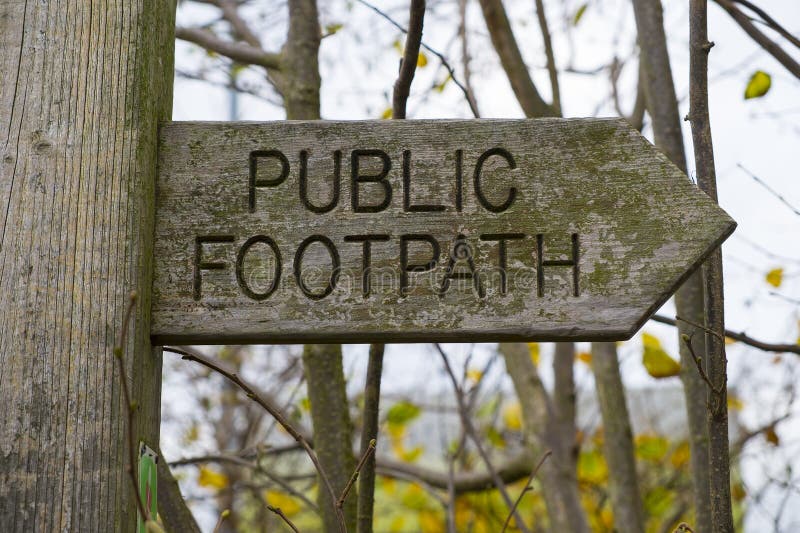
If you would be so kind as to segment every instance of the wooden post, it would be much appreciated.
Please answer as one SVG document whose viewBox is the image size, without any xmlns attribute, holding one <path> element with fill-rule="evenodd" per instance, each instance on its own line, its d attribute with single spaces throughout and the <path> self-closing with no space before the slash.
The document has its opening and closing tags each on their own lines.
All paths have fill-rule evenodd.
<svg viewBox="0 0 800 533">
<path fill-rule="evenodd" d="M 158 122 L 171 118 L 175 0 L 62 0 L 0 0 L 0 231 L 0 400 L 3 414 L 0 429 L 0 516 L 3 531 L 133 531 L 137 515 L 127 472 L 126 410 L 112 352 L 131 290 L 139 295 L 123 360 L 136 409 L 134 437 L 157 449 L 160 417 L 161 355 L 149 343 L 155 184 Z"/>
</svg>

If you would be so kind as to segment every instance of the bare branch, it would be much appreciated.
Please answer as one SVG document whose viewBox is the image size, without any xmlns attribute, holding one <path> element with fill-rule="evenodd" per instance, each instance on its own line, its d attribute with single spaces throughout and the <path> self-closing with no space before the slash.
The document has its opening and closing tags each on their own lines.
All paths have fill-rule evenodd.
<svg viewBox="0 0 800 533">
<path fill-rule="evenodd" d="M 552 107 L 555 113 L 560 116 L 562 114 L 560 100 L 560 91 L 558 79 L 558 73 L 553 50 L 552 42 L 545 13 L 543 0 L 535 0 L 536 13 L 543 40 L 552 95 Z"/>
<path fill-rule="evenodd" d="M 224 368 L 217 363 L 195 352 L 184 348 L 164 347 L 164 350 L 178 354 L 185 360 L 196 362 L 225 377 L 244 392 L 248 398 L 255 402 L 267 411 L 284 429 L 291 436 L 300 444 L 313 463 L 326 490 L 329 494 L 332 502 L 336 502 L 336 497 L 329 479 L 311 446 L 302 434 L 284 417 L 282 413 L 236 374 Z M 335 507 L 341 530 L 346 531 L 344 517 L 340 508 Z"/>
<path fill-rule="evenodd" d="M 765 189 L 795 214 L 800 216 L 800 210 L 787 201 L 784 197 L 756 175 L 737 162 L 737 167 L 739 168 Z"/>
<path fill-rule="evenodd" d="M 113 350 L 114 357 L 117 361 L 127 416 L 127 422 L 126 426 L 128 439 L 128 461 L 127 470 L 130 477 L 137 507 L 143 522 L 150 521 L 149 511 L 144 504 L 139 489 L 137 464 L 135 459 L 136 449 L 133 430 L 134 416 L 137 406 L 132 402 L 128 386 L 128 382 L 123 358 L 127 340 L 127 335 L 137 298 L 137 292 L 130 292 L 129 303 L 124 314 L 123 321 L 117 345 Z"/>
<path fill-rule="evenodd" d="M 800 64 L 778 45 L 757 28 L 750 18 L 745 14 L 730 0 L 715 0 L 717 4 L 723 8 L 739 25 L 747 34 L 767 52 L 771 55 L 796 77 L 800 79 Z"/>
<path fill-rule="evenodd" d="M 762 9 L 747 0 L 733 0 L 733 1 L 742 5 L 749 9 L 758 15 L 767 26 L 768 26 L 797 47 L 800 48 L 800 40 L 787 30 Z"/>
<path fill-rule="evenodd" d="M 401 62 L 399 74 L 394 86 L 393 97 L 393 119 L 406 119 L 406 107 L 410 89 L 416 70 L 423 28 L 425 9 L 425 0 L 411 0 L 409 23 L 404 54 Z"/>
<path fill-rule="evenodd" d="M 532 485 L 533 481 L 542 465 L 545 461 L 553 452 L 549 450 L 547 450 L 532 471 L 523 489 L 515 502 L 513 507 L 507 517 L 503 526 L 502 533 L 505 533 L 510 523 L 516 509 L 519 505 L 525 494 L 533 489 Z"/>
<path fill-rule="evenodd" d="M 477 108 L 473 106 L 473 101 L 470 99 L 468 90 L 458 79 L 454 69 L 450 64 L 445 56 L 440 52 L 421 41 L 420 46 L 436 56 L 444 67 L 445 67 L 454 83 L 457 85 L 464 95 L 474 116 L 478 118 L 479 116 Z M 365 0 L 356 0 L 361 4 L 375 12 L 403 33 L 408 33 L 408 30 L 394 20 L 389 15 Z"/>
<path fill-rule="evenodd" d="M 724 336 L 763 351 L 782 353 L 792 353 L 800 355 L 800 344 L 795 344 L 768 343 L 753 338 L 743 332 L 735 332 L 725 328 Z M 682 318 L 673 319 L 662 315 L 653 315 L 650 320 L 668 325 L 677 326 L 678 322 L 682 321 L 694 327 L 708 332 L 708 329 L 704 326 Z"/>
<path fill-rule="evenodd" d="M 516 97 L 526 116 L 530 118 L 553 116 L 557 115 L 553 107 L 547 104 L 540 95 L 531 77 L 515 38 L 508 17 L 501 0 L 479 0 L 492 42 Z"/>
<path fill-rule="evenodd" d="M 461 60 L 464 79 L 465 95 L 475 117 L 480 118 L 474 90 L 471 83 L 471 73 L 470 64 L 471 58 L 469 53 L 468 34 L 466 24 L 466 10 L 468 0 L 459 0 L 459 20 L 458 33 L 461 44 Z"/>
<path fill-rule="evenodd" d="M 273 70 L 281 70 L 281 54 L 270 53 L 246 43 L 236 43 L 219 38 L 210 31 L 194 28 L 176 27 L 176 38 L 198 45 L 207 50 L 227 57 L 238 63 L 259 66 Z"/>
<path fill-rule="evenodd" d="M 336 504 L 340 509 L 344 506 L 344 503 L 350 491 L 357 480 L 360 472 L 366 463 L 373 455 L 375 451 L 376 441 L 377 440 L 373 439 L 362 456 L 348 482 L 343 489 L 341 494 Z"/>
<path fill-rule="evenodd" d="M 371 344 L 369 352 L 369 357 L 364 394 L 364 403 L 361 433 L 361 453 L 363 457 L 371 444 L 377 437 L 379 422 L 380 390 L 385 346 L 381 344 Z M 373 452 L 362 467 L 359 483 L 357 501 L 357 532 L 362 533 L 367 533 L 373 530 L 374 499 L 376 464 L 375 456 Z"/>
<path fill-rule="evenodd" d="M 506 485 L 495 469 L 472 423 L 465 401 L 463 391 L 450 365 L 447 355 L 437 342 L 435 346 L 440 355 L 448 375 L 453 385 L 458 406 L 460 418 L 465 432 L 473 442 L 489 473 L 496 488 L 505 502 L 516 522 L 518 528 L 524 533 L 529 533 L 528 529 L 516 511 L 513 503 L 508 493 Z"/>
<path fill-rule="evenodd" d="M 295 525 L 292 522 L 284 513 L 280 508 L 269 505 L 266 505 L 267 509 L 279 516 L 290 528 L 290 529 L 296 533 L 299 533 L 299 531 Z"/>
</svg>

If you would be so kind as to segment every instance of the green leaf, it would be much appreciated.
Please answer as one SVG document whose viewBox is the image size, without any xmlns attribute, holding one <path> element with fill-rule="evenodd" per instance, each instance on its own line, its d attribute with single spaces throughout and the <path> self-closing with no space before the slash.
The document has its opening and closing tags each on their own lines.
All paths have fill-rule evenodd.
<svg viewBox="0 0 800 533">
<path fill-rule="evenodd" d="M 759 70 L 752 74 L 748 82 L 745 90 L 744 97 L 746 99 L 758 98 L 763 96 L 771 89 L 771 76 L 763 71 Z"/>
<path fill-rule="evenodd" d="M 585 12 L 588 7 L 588 3 L 583 3 L 578 9 L 574 15 L 572 20 L 572 24 L 573 26 L 577 26 L 585 13 Z"/>
<path fill-rule="evenodd" d="M 343 28 L 343 24 L 339 23 L 332 23 L 325 26 L 325 30 L 327 35 L 332 35 L 336 33 Z"/>
<path fill-rule="evenodd" d="M 421 409 L 416 405 L 410 402 L 402 401 L 395 404 L 388 410 L 387 417 L 387 423 L 398 426 L 402 426 L 416 418 L 421 414 Z"/>
</svg>

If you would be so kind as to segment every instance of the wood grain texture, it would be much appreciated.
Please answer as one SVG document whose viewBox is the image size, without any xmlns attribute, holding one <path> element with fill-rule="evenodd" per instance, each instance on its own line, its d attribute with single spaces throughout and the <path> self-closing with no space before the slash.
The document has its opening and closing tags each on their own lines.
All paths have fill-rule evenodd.
<svg viewBox="0 0 800 533">
<path fill-rule="evenodd" d="M 159 152 L 152 332 L 155 342 L 320 342 L 516 340 L 608 340 L 629 338 L 702 260 L 732 232 L 736 224 L 637 132 L 617 119 L 543 119 L 535 120 L 229 123 L 171 123 L 162 129 Z M 360 175 L 378 175 L 385 164 L 376 156 L 355 156 L 353 150 L 381 150 L 391 162 L 385 183 L 358 183 L 358 206 L 380 206 L 391 187 L 390 205 L 379 212 L 355 212 L 352 180 L 353 160 L 358 157 Z M 439 293 L 460 234 L 483 284 L 477 288 L 471 279 L 452 279 L 445 294 Z M 406 265 L 422 265 L 431 259 L 432 244 L 415 240 L 421 234 L 430 235 L 441 247 L 433 271 L 407 273 L 408 291 L 402 295 L 403 234 L 408 236 Z M 385 235 L 387 240 L 371 242 L 370 296 L 363 297 L 363 243 L 352 239 L 353 235 Z M 298 246 L 313 234 L 330 240 L 311 244 L 301 262 L 302 279 L 314 297 L 306 297 L 296 281 L 295 268 Z M 490 236 L 503 233 L 525 236 L 506 242 L 506 292 L 500 274 L 500 244 Z M 322 212 L 311 212 L 301 199 L 301 151 L 308 152 L 305 176 L 308 202 Z M 574 296 L 573 267 L 548 263 L 573 259 L 573 243 L 578 249 L 578 296 Z M 281 276 L 270 296 L 254 300 L 253 294 L 266 294 L 275 280 L 275 245 L 281 257 Z M 334 248 L 340 269 L 335 288 L 325 296 L 333 262 Z M 334 200 L 335 151 L 341 151 L 338 203 Z M 461 209 L 457 208 L 457 150 L 461 150 Z M 475 167 L 483 153 L 485 159 L 479 183 L 484 199 L 476 194 Z M 456 257 L 454 272 L 471 273 L 468 259 Z M 406 205 L 442 205 L 439 211 L 411 212 Z M 404 186 L 404 151 L 409 159 L 410 189 Z M 263 154 L 255 159 L 252 194 L 249 160 L 253 152 Z M 513 170 L 508 157 L 486 152 L 503 147 L 514 160 Z M 517 191 L 508 209 L 493 209 L 508 201 L 511 187 Z M 258 236 L 268 236 L 273 243 L 244 244 Z M 286 174 L 278 155 L 263 156 L 270 151 L 285 154 Z M 244 257 L 237 274 L 237 255 Z"/>
<path fill-rule="evenodd" d="M 135 436 L 155 448 L 158 444 L 161 353 L 150 348 L 149 323 L 157 121 L 169 119 L 171 106 L 174 2 L 149 0 L 38 0 L 0 0 L 0 237 L 0 398 L 3 416 L 0 432 L 0 526 L 3 531 L 133 531 L 135 513 L 129 479 L 125 471 L 125 415 L 112 351 L 132 289 L 139 292 L 139 301 L 129 335 L 125 361 L 132 394 L 139 406 Z"/>
</svg>

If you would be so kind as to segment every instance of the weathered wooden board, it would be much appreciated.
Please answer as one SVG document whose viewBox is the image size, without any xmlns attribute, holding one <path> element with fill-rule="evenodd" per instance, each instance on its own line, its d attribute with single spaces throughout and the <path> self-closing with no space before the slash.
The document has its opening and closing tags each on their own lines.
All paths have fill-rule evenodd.
<svg viewBox="0 0 800 533">
<path fill-rule="evenodd" d="M 564 340 L 628 339 L 695 267 L 732 232 L 736 224 L 637 132 L 617 119 L 537 120 L 221 123 L 172 123 L 161 128 L 151 335 L 158 342 L 302 342 Z"/>
</svg>

